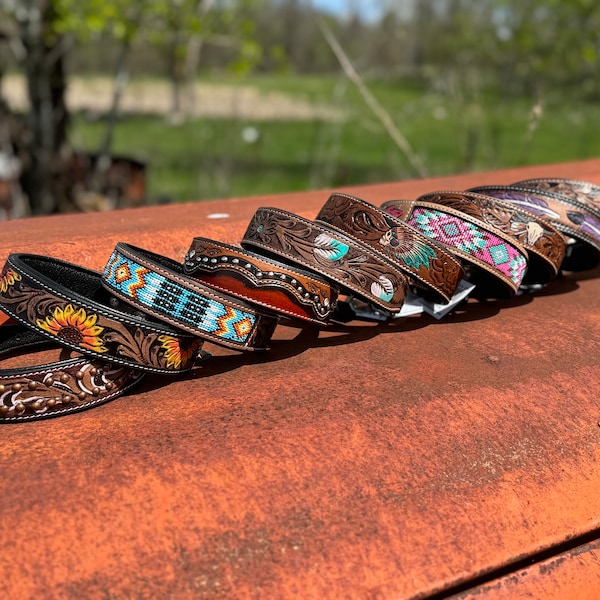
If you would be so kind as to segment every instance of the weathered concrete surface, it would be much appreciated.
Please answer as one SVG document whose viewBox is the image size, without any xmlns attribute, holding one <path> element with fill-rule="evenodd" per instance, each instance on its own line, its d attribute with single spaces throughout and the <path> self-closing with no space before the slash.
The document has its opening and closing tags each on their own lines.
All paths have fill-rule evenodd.
<svg viewBox="0 0 600 600">
<path fill-rule="evenodd" d="M 272 350 L 263 354 L 240 354 L 206 345 L 216 356 L 192 374 L 181 378 L 148 378 L 136 392 L 90 411 L 53 420 L 1 427 L 3 513 L 0 522 L 0 596 L 7 598 L 190 598 L 399 599 L 452 593 L 499 578 L 498 573 L 552 548 L 600 528 L 600 367 L 597 360 L 600 337 L 600 269 L 555 281 L 543 294 L 473 305 L 439 323 L 425 316 L 379 326 L 357 322 L 325 332 L 278 327 Z M 100 269 L 120 239 L 180 259 L 195 234 L 237 243 L 256 207 L 272 205 L 313 218 L 328 196 L 328 191 L 0 223 L 0 260 L 16 250 L 45 254 Z M 600 183 L 600 160 L 346 189 L 374 203 L 440 189 L 454 189 L 548 175 L 580 178 Z M 589 558 L 586 573 L 596 590 L 600 567 Z M 565 576 L 562 597 L 568 597 L 569 576 Z M 208 219 L 213 213 L 228 213 L 230 218 Z"/>
</svg>

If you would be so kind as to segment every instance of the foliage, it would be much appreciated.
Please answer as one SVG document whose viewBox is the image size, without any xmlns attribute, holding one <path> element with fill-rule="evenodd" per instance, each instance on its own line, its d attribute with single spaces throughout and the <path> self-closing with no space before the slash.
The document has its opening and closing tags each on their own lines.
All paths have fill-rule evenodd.
<svg viewBox="0 0 600 600">
<path fill-rule="evenodd" d="M 62 34 L 72 34 L 78 37 L 80 41 L 88 41 L 92 38 L 101 34 L 108 34 L 118 40 L 131 39 L 140 28 L 142 15 L 152 8 L 153 0 L 138 0 L 134 2 L 127 0 L 54 0 L 59 19 L 56 30 Z"/>
<path fill-rule="evenodd" d="M 229 35 L 229 26 L 235 22 L 237 29 L 230 61 L 239 73 L 250 68 L 261 58 L 260 49 L 253 39 L 255 31 L 251 23 L 245 20 L 245 8 L 259 4 L 262 0 L 229 0 L 221 2 L 208 0 L 41 0 L 24 0 L 21 4 L 11 0 L 0 0 L 0 40 L 9 39 L 9 47 L 19 49 L 15 54 L 18 66 L 26 76 L 30 107 L 26 125 L 20 128 L 19 138 L 11 140 L 17 154 L 23 157 L 21 181 L 33 214 L 51 213 L 60 208 L 70 210 L 76 205 L 78 191 L 66 172 L 71 168 L 68 156 L 68 112 L 65 100 L 66 81 L 65 58 L 76 45 L 96 40 L 116 42 L 120 49 L 116 58 L 113 97 L 108 115 L 106 132 L 97 151 L 99 156 L 90 179 L 91 191 L 105 193 L 112 141 L 121 97 L 128 78 L 127 65 L 133 45 L 143 32 L 145 42 L 167 46 L 168 67 L 173 89 L 173 121 L 181 119 L 181 90 L 185 77 L 192 77 L 196 73 L 200 46 L 199 39 L 213 3 L 218 5 L 218 19 L 211 20 L 211 29 L 217 29 L 220 24 Z M 0 66 L 0 78 L 5 70 Z"/>
<path fill-rule="evenodd" d="M 167 198 L 173 201 L 273 193 L 314 188 L 339 187 L 371 182 L 400 180 L 412 176 L 411 169 L 378 122 L 363 111 L 361 99 L 351 87 L 336 97 L 337 106 L 348 113 L 344 121 L 260 121 L 206 118 L 190 120 L 185 127 L 171 127 L 159 116 L 130 116 L 121 120 L 115 140 L 115 151 L 149 161 L 149 197 L 154 202 Z M 600 155 L 600 140 L 595 132 L 600 128 L 600 108 L 592 104 L 568 105 L 560 97 L 549 100 L 545 116 L 533 137 L 529 133 L 531 106 L 526 99 L 500 97 L 492 92 L 481 99 L 481 105 L 459 105 L 446 93 L 431 92 L 425 86 L 378 83 L 371 86 L 379 100 L 402 126 L 411 143 L 427 164 L 430 175 L 442 175 L 465 171 L 574 160 Z M 262 92 L 284 91 L 294 97 L 315 101 L 332 100 L 336 92 L 336 80 L 330 77 L 266 76 L 253 78 L 253 82 Z M 83 147 L 94 148 L 103 126 L 78 117 L 74 127 L 75 138 Z M 244 143 L 242 133 L 246 127 L 255 127 L 261 137 L 254 143 Z M 212 83 L 236 85 L 236 78 L 212 77 Z M 476 120 L 478 125 L 474 132 L 464 124 Z"/>
<path fill-rule="evenodd" d="M 345 106 L 354 116 L 346 123 L 281 124 L 261 123 L 261 162 L 275 165 L 268 178 L 287 181 L 278 166 L 289 139 L 298 138 L 299 163 L 291 187 L 353 183 L 362 178 L 395 178 L 404 174 L 402 161 L 355 92 L 339 79 L 340 67 L 317 25 L 319 19 L 326 21 L 357 70 L 428 165 L 430 174 L 540 160 L 580 157 L 598 150 L 585 126 L 579 131 L 577 111 L 564 115 L 558 105 L 581 103 L 581 114 L 594 123 L 597 116 L 589 103 L 600 98 L 600 80 L 596 75 L 600 59 L 600 4 L 594 0 L 419 0 L 415 2 L 380 1 L 379 19 L 365 21 L 358 11 L 361 1 L 348 3 L 352 11 L 343 17 L 316 13 L 311 2 L 297 0 L 0 0 L 0 40 L 6 40 L 0 59 L 13 54 L 13 67 L 26 73 L 33 102 L 27 123 L 35 130 L 29 149 L 31 166 L 44 169 L 30 179 L 49 194 L 49 178 L 56 170 L 68 121 L 62 96 L 69 75 L 89 71 L 117 72 L 114 100 L 106 122 L 117 127 L 114 151 L 138 154 L 138 150 L 123 140 L 143 139 L 142 152 L 150 146 L 152 133 L 186 149 L 181 153 L 210 170 L 225 165 L 220 181 L 234 181 L 233 185 L 205 185 L 211 176 L 185 175 L 190 185 L 173 184 L 183 197 L 240 193 L 230 171 L 234 166 L 248 173 L 247 191 L 258 191 L 250 181 L 257 162 L 243 153 L 255 151 L 235 143 L 222 147 L 223 140 L 237 140 L 240 123 L 194 120 L 185 131 L 171 130 L 158 119 L 117 120 L 119 94 L 125 84 L 124 72 L 166 77 L 172 85 L 171 125 L 185 118 L 184 91 L 200 72 L 206 80 L 224 71 L 239 78 L 253 74 L 253 85 L 265 89 L 281 88 L 306 98 Z M 109 152 L 113 133 L 101 135 L 102 124 L 86 125 L 78 120 L 76 134 L 85 132 L 87 149 Z M 154 181 L 163 164 L 179 164 L 172 151 L 153 152 L 150 176 Z M 334 150 L 320 155 L 323 139 L 337 140 Z M 568 141 L 551 143 L 550 132 L 564 134 Z M 435 110 L 427 119 L 423 108 L 433 101 Z M 217 129 L 223 137 L 204 144 Z M 53 113 L 55 131 L 43 117 Z M 209 191 L 206 195 L 195 183 L 199 178 Z M 367 156 L 358 159 L 359 139 Z M 314 165 L 325 160 L 328 168 L 320 170 Z M 275 81 L 273 74 L 295 75 Z M 569 124 L 563 133 L 557 118 Z M 577 144 L 568 133 L 577 131 Z M 50 210 L 47 198 L 41 212 Z M 0 78 L 7 67 L 0 63 Z M 197 101 L 190 94 L 187 106 Z M 318 76 L 336 74 L 327 80 Z M 562 155 L 570 148 L 572 156 Z"/>
</svg>

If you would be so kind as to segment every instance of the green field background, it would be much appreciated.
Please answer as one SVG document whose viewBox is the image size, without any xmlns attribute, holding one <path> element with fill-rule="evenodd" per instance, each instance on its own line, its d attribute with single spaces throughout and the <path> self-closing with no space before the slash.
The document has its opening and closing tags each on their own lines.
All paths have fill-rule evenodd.
<svg viewBox="0 0 600 600">
<path fill-rule="evenodd" d="M 243 79 L 225 76 L 208 78 L 208 84 L 256 88 L 259 93 L 279 92 L 315 106 L 331 107 L 340 113 L 336 118 L 286 119 L 242 119 L 235 116 L 188 118 L 178 124 L 172 124 L 162 115 L 122 113 L 115 131 L 113 152 L 141 159 L 148 164 L 148 199 L 150 203 L 171 202 L 265 194 L 415 178 L 424 174 L 430 176 L 531 164 L 540 164 L 582 159 L 600 155 L 600 107 L 596 104 L 570 100 L 568 94 L 546 97 L 543 108 L 535 111 L 535 101 L 526 97 L 505 96 L 490 92 L 474 99 L 457 98 L 443 91 L 436 92 L 412 82 L 368 82 L 369 90 L 390 116 L 424 166 L 425 173 L 417 173 L 355 88 L 341 76 L 255 76 Z M 76 147 L 92 151 L 99 146 L 106 127 L 102 120 L 91 118 L 88 113 L 76 112 L 73 118 L 71 139 Z M 249 128 L 257 139 L 251 142 L 243 140 Z"/>
</svg>

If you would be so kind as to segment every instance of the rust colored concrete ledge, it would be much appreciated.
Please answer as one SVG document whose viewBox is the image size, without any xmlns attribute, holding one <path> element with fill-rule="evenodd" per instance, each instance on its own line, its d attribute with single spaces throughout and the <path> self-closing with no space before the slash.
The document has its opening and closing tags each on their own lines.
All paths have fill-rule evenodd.
<svg viewBox="0 0 600 600">
<path fill-rule="evenodd" d="M 500 578 L 472 588 L 466 592 L 450 596 L 451 600 L 474 600 L 478 599 L 495 600 L 524 600 L 534 598 L 572 598 L 578 600 L 597 600 L 600 584 L 600 569 L 598 569 L 598 554 L 600 550 L 600 541 L 596 541 L 577 546 L 568 551 L 550 557 L 531 566 L 524 566 Z"/>
<path fill-rule="evenodd" d="M 597 540 L 567 548 L 569 542 L 600 531 L 600 311 L 599 269 L 561 278 L 539 294 L 498 302 L 472 303 L 441 322 L 423 316 L 384 324 L 356 322 L 324 331 L 279 327 L 271 350 L 263 354 L 241 354 L 210 346 L 214 358 L 187 376 L 172 379 L 150 377 L 132 394 L 86 412 L 52 420 L 2 427 L 1 598 L 96 598 L 385 599 L 443 597 L 460 589 L 460 597 L 579 597 L 598 584 Z M 45 254 L 100 269 L 117 241 L 126 241 L 180 259 L 197 234 L 237 243 L 258 206 L 276 206 L 313 218 L 330 193 L 325 191 L 130 210 L 112 213 L 61 216 L 0 223 L 0 259 L 15 251 Z M 600 160 L 589 161 L 344 189 L 374 203 L 441 189 L 455 189 L 549 175 L 600 181 Z M 531 558 L 537 564 L 521 568 Z"/>
</svg>

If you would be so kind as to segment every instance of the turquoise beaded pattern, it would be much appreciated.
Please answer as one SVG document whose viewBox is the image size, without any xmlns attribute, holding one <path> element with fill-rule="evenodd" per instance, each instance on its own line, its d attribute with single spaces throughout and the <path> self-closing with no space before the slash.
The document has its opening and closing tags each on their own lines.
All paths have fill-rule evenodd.
<svg viewBox="0 0 600 600">
<path fill-rule="evenodd" d="M 226 305 L 187 289 L 123 255 L 115 249 L 104 270 L 103 280 L 109 287 L 127 297 L 133 299 L 152 310 L 225 340 L 241 343 L 246 342 L 253 330 L 257 317 L 251 313 Z"/>
<path fill-rule="evenodd" d="M 470 222 L 441 211 L 425 208 L 414 208 L 408 223 L 429 237 L 444 243 L 485 262 L 512 280 L 517 287 L 520 285 L 527 267 L 527 259 L 516 247 L 490 232 L 480 228 Z"/>
</svg>

